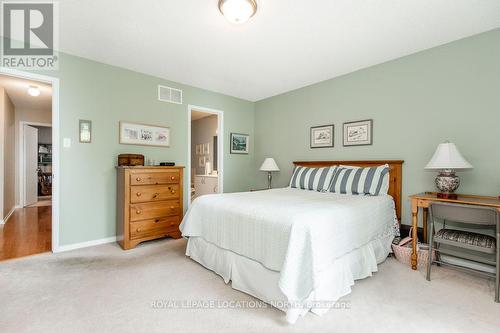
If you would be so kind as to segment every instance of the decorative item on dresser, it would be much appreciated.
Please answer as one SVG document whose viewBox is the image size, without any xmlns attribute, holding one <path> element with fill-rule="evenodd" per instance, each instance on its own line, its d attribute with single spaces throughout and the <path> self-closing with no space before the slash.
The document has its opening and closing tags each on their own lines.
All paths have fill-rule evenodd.
<svg viewBox="0 0 500 333">
<path fill-rule="evenodd" d="M 144 166 L 144 155 L 138 154 L 120 154 L 118 157 L 118 166 Z"/>
<path fill-rule="evenodd" d="M 175 238 L 181 238 L 179 227 L 183 214 L 183 167 L 179 166 L 175 167 L 159 166 L 152 167 L 134 166 L 117 166 L 117 218 L 116 222 L 117 240 L 123 249 L 131 249 L 141 242 L 168 236 Z"/>
</svg>

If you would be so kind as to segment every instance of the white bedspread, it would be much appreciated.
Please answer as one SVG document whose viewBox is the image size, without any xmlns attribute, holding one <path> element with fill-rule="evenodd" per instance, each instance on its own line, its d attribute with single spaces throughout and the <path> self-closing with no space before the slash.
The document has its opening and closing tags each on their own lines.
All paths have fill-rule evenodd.
<svg viewBox="0 0 500 333">
<path fill-rule="evenodd" d="M 184 237 L 195 236 L 200 237 L 213 244 L 259 262 L 268 269 L 280 272 L 279 287 L 289 301 L 303 301 L 317 286 L 319 273 L 331 266 L 335 260 L 375 239 L 392 234 L 395 215 L 393 197 L 387 196 L 371 197 L 319 192 L 287 188 L 262 191 L 201 196 L 195 200 L 185 216 L 180 228 Z"/>
</svg>

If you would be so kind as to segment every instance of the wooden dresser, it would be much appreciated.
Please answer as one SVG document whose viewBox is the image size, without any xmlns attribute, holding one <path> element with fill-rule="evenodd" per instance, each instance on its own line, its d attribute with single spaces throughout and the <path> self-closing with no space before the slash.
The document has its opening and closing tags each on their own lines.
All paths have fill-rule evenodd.
<svg viewBox="0 0 500 333">
<path fill-rule="evenodd" d="M 117 240 L 121 247 L 126 250 L 133 248 L 141 242 L 168 236 L 175 238 L 181 238 L 179 227 L 183 214 L 183 167 L 141 166 L 119 166 L 117 170 L 117 217 L 116 222 Z"/>
</svg>

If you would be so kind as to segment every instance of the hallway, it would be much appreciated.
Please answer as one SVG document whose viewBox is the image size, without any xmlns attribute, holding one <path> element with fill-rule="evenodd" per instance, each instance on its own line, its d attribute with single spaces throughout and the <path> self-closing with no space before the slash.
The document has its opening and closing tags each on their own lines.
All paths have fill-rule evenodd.
<svg viewBox="0 0 500 333">
<path fill-rule="evenodd" d="M 0 226 L 0 262 L 7 259 L 11 259 L 51 251 L 51 206 L 44 206 L 40 207 L 30 207 L 17 209 L 3 226 Z"/>
</svg>

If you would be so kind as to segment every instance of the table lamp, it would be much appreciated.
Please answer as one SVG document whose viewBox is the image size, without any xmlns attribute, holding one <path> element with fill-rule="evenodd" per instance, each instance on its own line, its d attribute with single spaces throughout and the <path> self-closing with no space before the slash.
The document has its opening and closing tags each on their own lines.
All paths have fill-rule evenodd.
<svg viewBox="0 0 500 333">
<path fill-rule="evenodd" d="M 275 161 L 273 158 L 266 158 L 262 164 L 260 168 L 260 171 L 267 171 L 268 173 L 268 189 L 271 189 L 272 173 L 272 172 L 279 171 L 281 171 L 280 170 Z"/>
<path fill-rule="evenodd" d="M 455 171 L 471 169 L 474 168 L 461 154 L 455 144 L 447 141 L 447 142 L 439 144 L 434 154 L 429 162 L 424 169 L 440 170 L 435 180 L 435 183 L 440 192 L 436 193 L 438 198 L 451 199 L 457 199 L 457 195 L 453 192 L 460 186 L 460 180 L 458 176 L 456 176 Z"/>
</svg>

